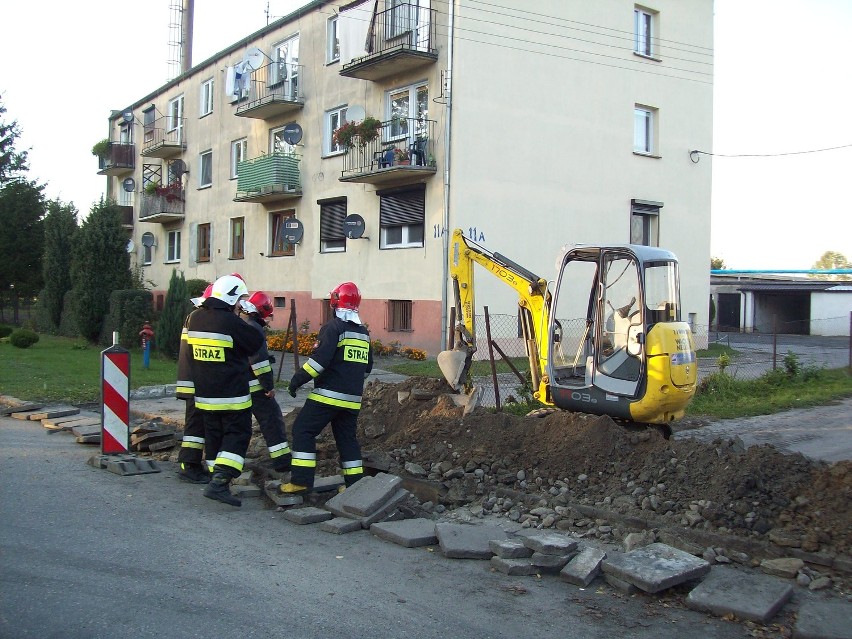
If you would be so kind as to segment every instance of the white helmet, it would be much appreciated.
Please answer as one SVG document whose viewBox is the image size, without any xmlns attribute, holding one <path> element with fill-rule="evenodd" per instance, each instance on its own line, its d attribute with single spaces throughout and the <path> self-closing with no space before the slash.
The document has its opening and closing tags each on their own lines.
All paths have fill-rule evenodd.
<svg viewBox="0 0 852 639">
<path fill-rule="evenodd" d="M 231 275 L 227 275 L 219 278 L 213 283 L 212 288 L 211 296 L 222 301 L 231 306 L 236 305 L 241 297 L 247 296 L 249 292 L 244 281 L 240 278 Z"/>
</svg>

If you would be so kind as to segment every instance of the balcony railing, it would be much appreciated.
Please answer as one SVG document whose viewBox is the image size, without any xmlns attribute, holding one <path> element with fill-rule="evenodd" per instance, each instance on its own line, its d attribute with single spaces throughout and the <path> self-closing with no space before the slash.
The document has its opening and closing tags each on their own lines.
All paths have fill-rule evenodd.
<svg viewBox="0 0 852 639">
<path fill-rule="evenodd" d="M 300 176 L 300 165 L 301 157 L 293 153 L 274 153 L 238 163 L 237 193 L 233 201 L 242 202 L 265 202 L 292 198 L 302 196 L 302 190 Z"/>
<path fill-rule="evenodd" d="M 153 193 L 143 191 L 141 195 L 141 204 L 139 216 L 139 222 L 147 222 L 166 223 L 184 219 L 185 208 L 184 191 L 179 187 L 172 187 L 159 188 Z"/>
<path fill-rule="evenodd" d="M 368 32 L 366 55 L 353 59 L 344 65 L 340 71 L 341 76 L 377 81 L 392 75 L 398 75 L 435 62 L 438 57 L 436 45 L 436 9 L 429 9 L 406 3 L 400 4 L 376 14 L 372 27 Z"/>
<path fill-rule="evenodd" d="M 343 158 L 343 169 L 339 181 L 377 184 L 415 182 L 436 173 L 435 150 L 435 121 L 412 118 L 395 118 L 382 123 L 377 138 L 362 143 L 356 139 L 355 144 L 347 150 Z"/>
<path fill-rule="evenodd" d="M 251 73 L 246 97 L 240 100 L 235 113 L 238 116 L 262 119 L 268 119 L 296 111 L 304 107 L 304 100 L 301 91 L 304 67 L 300 65 L 281 62 L 272 62 Z"/>
<path fill-rule="evenodd" d="M 148 157 L 169 158 L 179 155 L 186 149 L 185 130 L 185 118 L 176 119 L 169 117 L 157 119 L 154 123 L 143 125 L 143 139 L 141 155 Z"/>
<path fill-rule="evenodd" d="M 123 174 L 132 171 L 135 167 L 135 145 L 131 143 L 109 142 L 108 149 L 106 155 L 99 157 L 99 169 L 98 174 L 114 176 Z"/>
</svg>

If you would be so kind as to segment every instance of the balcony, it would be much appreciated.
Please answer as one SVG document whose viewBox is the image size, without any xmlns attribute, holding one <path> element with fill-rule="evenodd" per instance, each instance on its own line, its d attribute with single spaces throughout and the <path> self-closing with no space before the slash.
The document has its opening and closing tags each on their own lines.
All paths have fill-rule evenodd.
<svg viewBox="0 0 852 639">
<path fill-rule="evenodd" d="M 143 125 L 143 139 L 141 155 L 146 157 L 173 158 L 183 153 L 186 148 L 186 142 L 184 132 L 185 119 L 181 118 L 176 121 L 168 117 L 157 119 L 154 123 Z"/>
<path fill-rule="evenodd" d="M 303 69 L 301 65 L 291 64 L 280 62 L 273 62 L 256 70 L 251 74 L 246 97 L 241 100 L 236 109 L 235 115 L 242 117 L 254 118 L 267 120 L 298 111 L 304 107 L 304 100 L 301 94 L 301 80 Z"/>
<path fill-rule="evenodd" d="M 139 215 L 139 222 L 167 223 L 184 220 L 185 202 L 183 189 L 177 184 L 164 187 L 158 187 L 151 192 L 144 190 L 141 195 L 141 205 Z"/>
<path fill-rule="evenodd" d="M 110 142 L 105 156 L 99 157 L 99 175 L 118 176 L 133 171 L 135 167 L 135 145 L 131 143 Z"/>
<path fill-rule="evenodd" d="M 123 205 L 117 205 L 120 213 L 122 227 L 126 229 L 131 229 L 134 227 L 133 210 L 133 206 Z"/>
<path fill-rule="evenodd" d="M 363 143 L 357 142 L 348 149 L 343 157 L 343 168 L 339 182 L 366 183 L 378 185 L 415 183 L 423 181 L 436 173 L 434 129 L 435 121 L 412 118 L 396 118 L 382 123 L 379 135 L 373 140 Z"/>
<path fill-rule="evenodd" d="M 238 164 L 237 192 L 234 201 L 258 203 L 269 202 L 301 197 L 302 193 L 300 178 L 300 155 L 288 153 L 275 153 L 244 161 Z"/>
<path fill-rule="evenodd" d="M 340 71 L 341 76 L 373 81 L 378 81 L 393 75 L 401 75 L 415 69 L 435 63 L 438 58 L 436 43 L 436 10 L 423 8 L 410 4 L 400 4 L 394 7 L 376 14 L 372 29 L 368 31 L 367 54 L 344 64 Z"/>
</svg>

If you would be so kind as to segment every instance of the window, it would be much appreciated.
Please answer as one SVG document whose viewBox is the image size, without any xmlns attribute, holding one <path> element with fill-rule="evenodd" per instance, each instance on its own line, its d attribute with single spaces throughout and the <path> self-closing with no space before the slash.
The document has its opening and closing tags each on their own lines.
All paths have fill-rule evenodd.
<svg viewBox="0 0 852 639">
<path fill-rule="evenodd" d="M 236 179 L 238 176 L 239 163 L 247 159 L 247 140 L 245 138 L 231 142 L 230 179 Z"/>
<path fill-rule="evenodd" d="M 133 144 L 133 125 L 124 123 L 120 125 L 119 134 L 119 142 L 122 144 Z"/>
<path fill-rule="evenodd" d="M 294 36 L 275 46 L 272 57 L 273 61 L 270 80 L 272 84 L 284 83 L 284 96 L 290 99 L 296 99 L 299 95 L 299 36 Z"/>
<path fill-rule="evenodd" d="M 146 143 L 153 141 L 155 134 L 154 130 L 155 114 L 154 106 L 153 106 L 143 111 L 143 136 Z"/>
<path fill-rule="evenodd" d="M 285 308 L 286 306 L 286 298 L 277 296 L 275 297 L 274 298 L 274 307 L 277 308 Z"/>
<path fill-rule="evenodd" d="M 652 57 L 654 53 L 652 41 L 654 36 L 653 28 L 654 22 L 654 16 L 650 11 L 636 7 L 634 10 L 634 52 L 642 56 Z"/>
<path fill-rule="evenodd" d="M 179 159 L 169 160 L 167 164 L 167 185 L 182 185 L 182 175 L 186 172 L 185 163 Z"/>
<path fill-rule="evenodd" d="M 212 78 L 204 82 L 203 82 L 200 88 L 200 117 L 203 117 L 212 113 L 213 109 L 213 86 L 214 82 Z"/>
<path fill-rule="evenodd" d="M 414 28 L 416 13 L 417 15 L 417 4 L 416 0 L 390 0 L 388 4 L 390 7 L 390 16 L 386 23 L 386 29 L 385 38 L 389 40 L 393 39 L 408 33 Z"/>
<path fill-rule="evenodd" d="M 344 252 L 346 248 L 346 238 L 344 228 L 344 221 L 347 209 L 347 202 L 345 198 L 331 201 L 319 201 L 320 207 L 320 227 L 321 253 Z"/>
<path fill-rule="evenodd" d="M 212 150 L 208 150 L 200 154 L 199 173 L 200 176 L 199 181 L 199 188 L 208 187 L 212 185 Z"/>
<path fill-rule="evenodd" d="M 142 265 L 150 265 L 152 262 L 153 250 L 153 246 L 142 244 Z"/>
<path fill-rule="evenodd" d="M 388 331 L 393 332 L 408 331 L 412 331 L 412 301 L 408 300 L 388 300 Z"/>
<path fill-rule="evenodd" d="M 295 154 L 296 150 L 296 147 L 286 142 L 283 135 L 286 127 L 284 126 L 270 130 L 270 153 L 282 153 Z"/>
<path fill-rule="evenodd" d="M 630 243 L 651 246 L 659 246 L 659 225 L 658 223 L 660 210 L 664 203 L 636 199 L 632 199 L 631 204 Z"/>
<path fill-rule="evenodd" d="M 271 239 L 270 256 L 295 256 L 295 244 L 287 240 L 288 232 L 287 224 L 289 220 L 295 217 L 295 210 L 271 213 Z"/>
<path fill-rule="evenodd" d="M 172 231 L 168 231 L 167 236 L 167 253 L 166 262 L 176 262 L 180 261 L 181 255 L 181 230 L 174 230 Z"/>
<path fill-rule="evenodd" d="M 118 204 L 122 206 L 133 206 L 133 199 L 134 191 L 126 191 L 122 186 L 119 190 Z"/>
<path fill-rule="evenodd" d="M 161 185 L 162 183 L 162 166 L 159 164 L 143 164 L 142 171 L 142 184 L 143 192 L 150 184 Z"/>
<path fill-rule="evenodd" d="M 340 145 L 334 143 L 332 139 L 335 130 L 347 122 L 346 117 L 347 107 L 340 107 L 326 112 L 324 138 L 324 153 L 327 155 L 344 152 L 346 149 Z"/>
<path fill-rule="evenodd" d="M 197 231 L 197 262 L 209 262 L 211 258 L 211 248 L 212 230 L 210 222 L 203 224 L 199 224 Z"/>
<path fill-rule="evenodd" d="M 414 190 L 377 192 L 380 197 L 380 225 L 381 229 L 380 248 L 387 249 L 422 247 L 424 243 L 425 191 L 422 187 Z"/>
<path fill-rule="evenodd" d="M 340 57 L 340 43 L 338 31 L 338 16 L 336 14 L 327 20 L 327 63 L 330 63 L 338 61 Z"/>
<path fill-rule="evenodd" d="M 644 154 L 654 154 L 656 150 L 656 128 L 655 124 L 656 116 L 656 109 L 639 105 L 636 105 L 634 109 L 634 152 Z"/>
<path fill-rule="evenodd" d="M 244 218 L 240 217 L 232 218 L 230 224 L 230 259 L 242 259 L 245 257 L 244 252 L 245 235 Z"/>
<path fill-rule="evenodd" d="M 429 103 L 428 84 L 419 84 L 392 91 L 387 94 L 387 103 L 386 107 L 387 119 L 391 121 L 391 126 L 388 134 L 391 139 L 398 139 L 406 136 L 413 142 L 415 138 L 426 134 L 426 120 L 428 116 L 428 107 Z"/>
<path fill-rule="evenodd" d="M 176 135 L 175 140 L 180 142 L 183 125 L 183 97 L 182 95 L 169 101 L 168 105 L 167 130 L 169 132 L 175 132 Z"/>
</svg>

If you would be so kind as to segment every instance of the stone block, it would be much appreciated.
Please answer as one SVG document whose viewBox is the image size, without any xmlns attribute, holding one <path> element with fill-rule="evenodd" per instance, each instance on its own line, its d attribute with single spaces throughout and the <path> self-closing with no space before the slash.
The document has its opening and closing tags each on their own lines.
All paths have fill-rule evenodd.
<svg viewBox="0 0 852 639">
<path fill-rule="evenodd" d="M 532 556 L 533 550 L 524 545 L 523 541 L 519 539 L 507 539 L 503 540 L 490 540 L 489 547 L 493 554 L 500 558 L 507 559 L 517 559 L 528 558 Z"/>
<path fill-rule="evenodd" d="M 283 513 L 283 517 L 289 521 L 301 525 L 317 523 L 332 519 L 332 514 L 326 510 L 314 507 L 305 507 L 303 508 L 296 508 L 288 510 Z"/>
<path fill-rule="evenodd" d="M 369 528 L 370 532 L 378 537 L 406 547 L 420 547 L 438 544 L 435 528 L 435 522 L 429 519 L 419 518 L 404 520 L 373 523 Z"/>
<path fill-rule="evenodd" d="M 546 532 L 539 532 L 528 535 L 520 536 L 525 546 L 537 553 L 555 555 L 566 555 L 576 550 L 578 543 L 575 539 L 563 534 Z"/>
<path fill-rule="evenodd" d="M 42 410 L 29 413 L 28 419 L 32 421 L 38 421 L 48 419 L 52 419 L 76 415 L 80 414 L 80 409 L 75 407 L 57 407 L 57 408 Z"/>
<path fill-rule="evenodd" d="M 627 553 L 611 553 L 603 560 L 601 567 L 604 573 L 626 582 L 631 583 L 646 592 L 656 593 L 681 583 L 703 577 L 710 569 L 710 563 L 683 551 L 661 543 L 655 543 Z"/>
<path fill-rule="evenodd" d="M 365 477 L 357 482 L 342 493 L 341 508 L 352 515 L 359 517 L 367 517 L 377 511 L 388 499 L 394 495 L 402 483 L 402 478 L 385 473 L 380 473 L 372 477 Z"/>
<path fill-rule="evenodd" d="M 573 553 L 569 554 L 559 555 L 535 552 L 528 561 L 540 572 L 546 574 L 558 574 L 569 561 L 573 557 Z"/>
<path fill-rule="evenodd" d="M 364 529 L 368 529 L 374 524 L 384 520 L 392 516 L 398 505 L 405 501 L 409 498 L 410 494 L 407 490 L 401 488 L 393 495 L 370 516 L 360 518 L 361 525 Z"/>
<path fill-rule="evenodd" d="M 230 493 L 241 498 L 248 498 L 259 497 L 262 493 L 261 489 L 255 485 L 249 485 L 233 484 L 230 485 Z"/>
<path fill-rule="evenodd" d="M 601 563 L 606 556 L 606 552 L 597 548 L 588 546 L 581 549 L 579 553 L 566 564 L 564 568 L 560 571 L 559 576 L 566 581 L 582 587 L 588 586 L 601 572 Z"/>
<path fill-rule="evenodd" d="M 435 525 L 439 544 L 443 555 L 450 558 L 490 559 L 493 554 L 490 548 L 490 540 L 508 539 L 508 534 L 500 528 L 495 526 L 446 523 L 442 522 Z"/>
<path fill-rule="evenodd" d="M 732 614 L 739 618 L 765 624 L 770 621 L 793 595 L 793 589 L 791 585 L 784 583 L 775 578 L 720 566 L 714 566 L 699 585 L 688 594 L 685 602 L 688 608 L 721 616 Z"/>
<path fill-rule="evenodd" d="M 804 563 L 801 559 L 788 557 L 772 559 L 763 560 L 760 564 L 761 569 L 767 574 L 789 579 L 794 579 L 799 571 L 804 567 Z"/>
<path fill-rule="evenodd" d="M 793 639 L 852 639 L 852 626 L 849 622 L 852 617 L 852 603 L 840 600 L 838 601 L 807 601 L 800 606 L 793 632 Z"/>
<path fill-rule="evenodd" d="M 319 529 L 325 532 L 336 534 L 344 534 L 357 531 L 362 529 L 361 523 L 357 520 L 344 517 L 335 517 L 319 523 Z"/>
<path fill-rule="evenodd" d="M 16 413 L 21 413 L 23 414 L 38 410 L 42 408 L 44 404 L 30 403 L 23 403 L 12 406 L 0 408 L 0 415 L 8 416 L 13 415 Z M 20 417 L 17 419 L 26 419 L 26 417 Z"/>
<path fill-rule="evenodd" d="M 605 581 L 611 586 L 622 593 L 630 595 L 640 592 L 639 588 L 628 582 L 620 579 L 610 574 L 604 574 Z"/>
<path fill-rule="evenodd" d="M 497 570 L 505 574 L 512 576 L 519 576 L 536 574 L 537 570 L 527 559 L 519 558 L 506 558 L 494 556 L 490 560 L 491 565 Z"/>
</svg>

